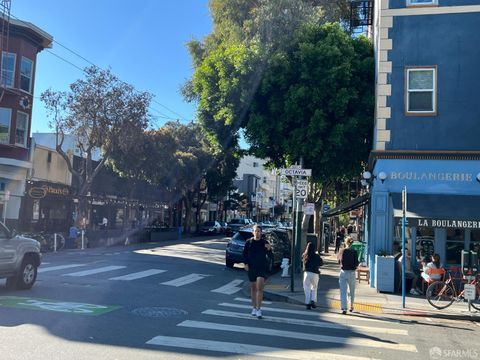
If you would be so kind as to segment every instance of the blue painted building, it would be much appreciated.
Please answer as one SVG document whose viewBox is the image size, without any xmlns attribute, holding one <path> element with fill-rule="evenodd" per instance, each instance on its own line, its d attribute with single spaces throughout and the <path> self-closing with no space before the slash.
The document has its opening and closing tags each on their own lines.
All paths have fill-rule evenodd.
<svg viewBox="0 0 480 360">
<path fill-rule="evenodd" d="M 444 265 L 459 265 L 461 249 L 480 248 L 480 105 L 479 87 L 480 79 L 480 33 L 477 28 L 480 23 L 480 0 L 374 0 L 374 41 L 376 61 L 376 100 L 374 146 L 370 156 L 368 169 L 373 175 L 370 180 L 370 201 L 368 206 L 367 233 L 371 283 L 375 287 L 375 255 L 381 251 L 394 254 L 401 243 L 401 230 L 400 221 L 402 205 L 401 194 L 403 188 L 407 188 L 407 244 L 413 256 L 421 247 L 439 254 Z"/>
</svg>

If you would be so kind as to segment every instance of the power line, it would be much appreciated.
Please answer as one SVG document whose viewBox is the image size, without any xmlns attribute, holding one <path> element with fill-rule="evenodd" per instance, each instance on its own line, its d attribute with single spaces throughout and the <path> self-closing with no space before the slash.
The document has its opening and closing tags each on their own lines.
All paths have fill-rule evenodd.
<svg viewBox="0 0 480 360">
<path fill-rule="evenodd" d="M 73 50 L 53 39 L 52 40 L 53 42 L 81 59 L 86 62 L 95 67 L 100 68 L 94 63 L 84 57 Z M 173 110 L 154 99 L 152 99 L 152 103 L 153 102 L 169 111 L 179 117 L 185 121 L 189 122 L 190 121 L 177 112 Z M 85 73 L 85 70 L 50 50 L 46 49 L 49 53 L 53 55 L 74 67 Z M 175 118 L 169 117 L 159 111 L 154 109 L 156 111 L 165 116 L 166 119 L 179 120 Z M 17 20 L 21 22 L 25 22 L 14 15 L 10 13 L 10 16 Z M 119 79 L 119 81 L 125 84 L 131 85 L 124 81 Z"/>
</svg>

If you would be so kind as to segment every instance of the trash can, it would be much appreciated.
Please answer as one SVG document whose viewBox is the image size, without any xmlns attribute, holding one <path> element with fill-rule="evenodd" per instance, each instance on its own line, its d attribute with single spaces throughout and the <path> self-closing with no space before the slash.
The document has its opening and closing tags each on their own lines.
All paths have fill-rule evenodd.
<svg viewBox="0 0 480 360">
<path fill-rule="evenodd" d="M 358 241 L 354 241 L 351 246 L 352 249 L 356 251 L 357 251 L 358 257 L 359 262 L 362 262 L 364 260 L 364 256 L 365 244 L 362 242 Z"/>
</svg>

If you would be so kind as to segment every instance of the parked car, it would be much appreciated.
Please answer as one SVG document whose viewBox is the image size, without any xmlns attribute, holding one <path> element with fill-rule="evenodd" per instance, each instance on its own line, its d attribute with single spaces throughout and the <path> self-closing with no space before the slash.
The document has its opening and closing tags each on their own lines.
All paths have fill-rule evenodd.
<svg viewBox="0 0 480 360">
<path fill-rule="evenodd" d="M 269 259 L 267 270 L 271 273 L 274 268 L 280 265 L 284 257 L 290 258 L 291 250 L 291 234 L 288 233 L 288 230 L 282 229 L 268 229 L 263 232 L 263 235 L 267 241 L 272 245 L 272 255 Z M 225 263 L 227 267 L 232 268 L 237 263 L 244 263 L 243 252 L 246 241 L 253 236 L 253 228 L 250 227 L 239 230 L 229 241 L 226 248 L 226 252 Z"/>
<path fill-rule="evenodd" d="M 37 270 L 41 262 L 40 243 L 36 240 L 19 235 L 9 230 L 4 224 L 0 222 L 0 278 L 7 278 L 7 288 L 29 289 L 34 285 L 37 275 Z"/>
<path fill-rule="evenodd" d="M 222 228 L 219 222 L 217 221 L 206 221 L 200 226 L 199 233 L 203 235 L 208 234 L 212 234 L 216 235 L 221 233 L 221 228 Z"/>
<path fill-rule="evenodd" d="M 233 219 L 229 222 L 226 230 L 225 233 L 227 236 L 231 236 L 243 227 L 251 225 L 253 225 L 253 223 L 250 219 L 240 218 L 236 218 L 234 219 Z"/>
<path fill-rule="evenodd" d="M 220 221 L 219 222 L 221 227 L 220 232 L 220 233 L 225 234 L 227 230 L 228 224 L 226 222 Z"/>
</svg>

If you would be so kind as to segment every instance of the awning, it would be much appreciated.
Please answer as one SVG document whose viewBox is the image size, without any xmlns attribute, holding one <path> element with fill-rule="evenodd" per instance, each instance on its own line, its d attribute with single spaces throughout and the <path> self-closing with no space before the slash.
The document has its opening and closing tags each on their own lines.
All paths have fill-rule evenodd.
<svg viewBox="0 0 480 360">
<path fill-rule="evenodd" d="M 406 216 L 409 226 L 420 226 L 446 228 L 461 228 L 480 229 L 480 196 L 429 194 L 407 194 L 407 208 Z M 402 218 L 402 206 L 401 193 L 391 193 L 395 218 Z"/>
<path fill-rule="evenodd" d="M 368 203 L 369 199 L 369 193 L 367 193 L 348 202 L 340 205 L 323 213 L 322 215 L 323 217 L 327 217 L 336 216 L 350 211 L 360 207 L 363 206 Z"/>
</svg>

